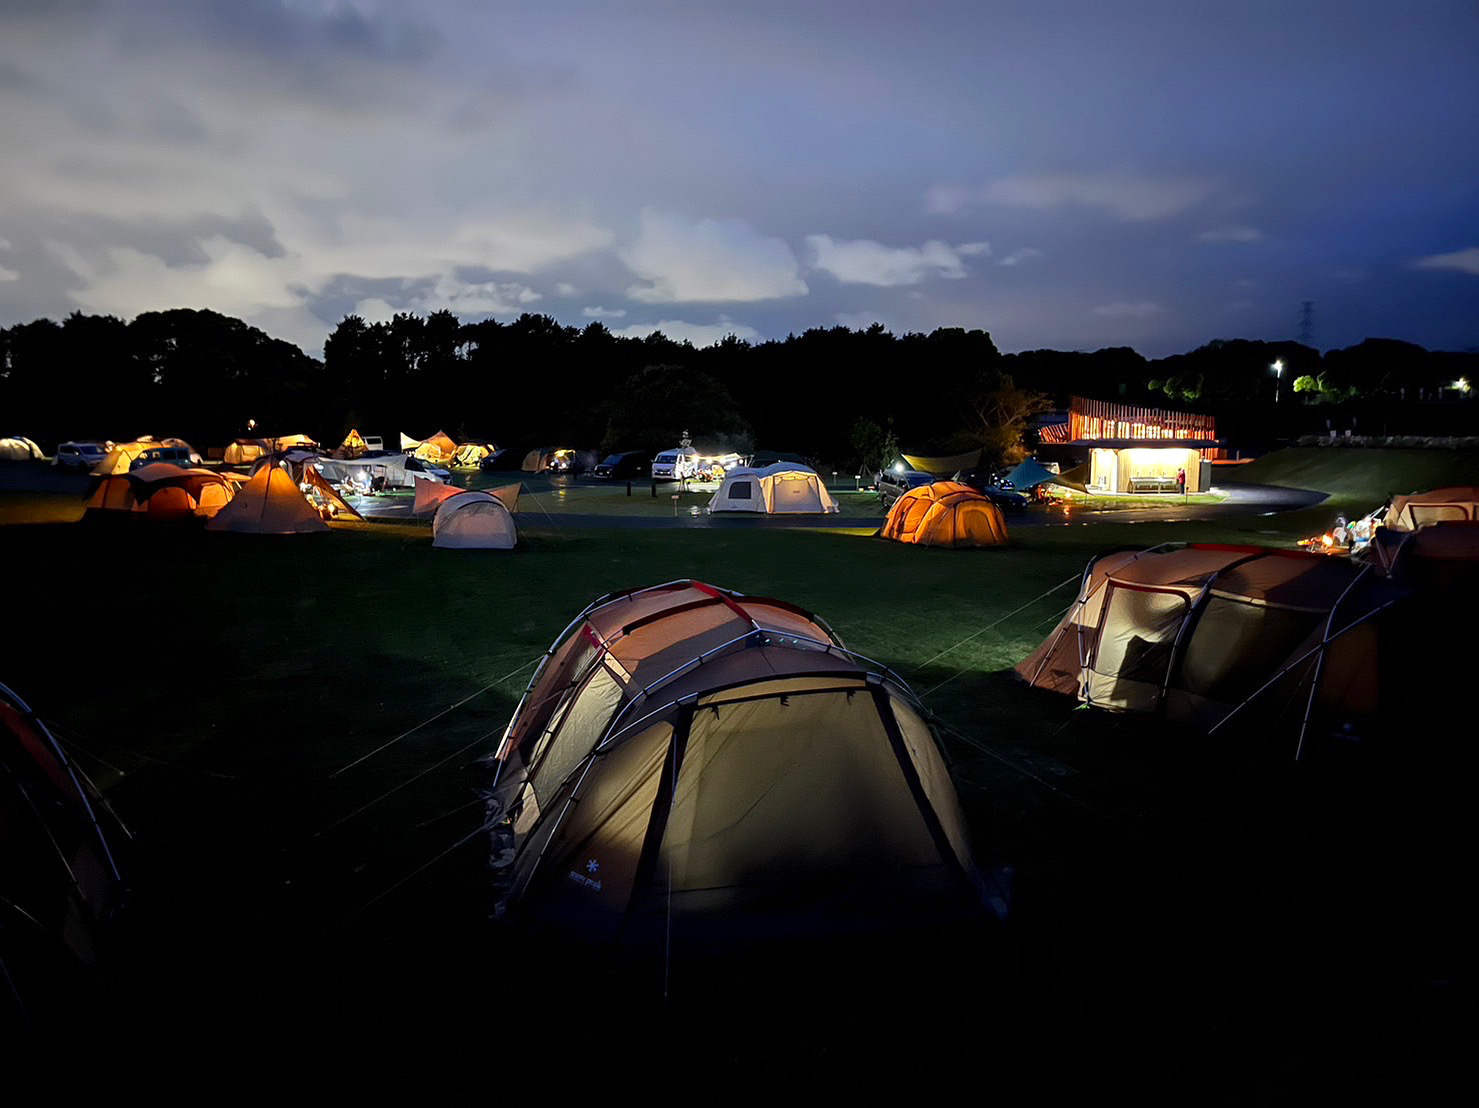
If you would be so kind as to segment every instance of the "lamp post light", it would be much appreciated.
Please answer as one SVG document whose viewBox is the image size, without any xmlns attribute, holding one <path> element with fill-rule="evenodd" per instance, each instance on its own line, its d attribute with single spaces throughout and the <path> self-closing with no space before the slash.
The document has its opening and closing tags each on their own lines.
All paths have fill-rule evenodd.
<svg viewBox="0 0 1479 1108">
<path fill-rule="evenodd" d="M 1276 377 L 1276 383 L 1275 398 L 1276 403 L 1280 400 L 1282 371 L 1284 367 L 1283 363 L 1281 359 L 1276 359 L 1271 367 L 1275 373 Z"/>
</svg>

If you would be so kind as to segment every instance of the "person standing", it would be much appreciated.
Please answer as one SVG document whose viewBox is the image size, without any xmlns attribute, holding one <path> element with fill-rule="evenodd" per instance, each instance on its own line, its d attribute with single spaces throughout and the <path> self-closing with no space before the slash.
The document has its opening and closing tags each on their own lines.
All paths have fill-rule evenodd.
<svg viewBox="0 0 1479 1108">
<path fill-rule="evenodd" d="M 1179 495 L 1185 496 L 1186 486 L 1186 472 L 1184 467 L 1178 469 L 1176 478 Z"/>
</svg>

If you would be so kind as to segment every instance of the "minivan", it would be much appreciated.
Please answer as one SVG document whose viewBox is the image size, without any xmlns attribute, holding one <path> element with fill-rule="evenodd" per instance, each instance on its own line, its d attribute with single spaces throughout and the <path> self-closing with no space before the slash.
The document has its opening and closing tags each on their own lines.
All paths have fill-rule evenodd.
<svg viewBox="0 0 1479 1108">
<path fill-rule="evenodd" d="M 154 446 L 141 451 L 130 464 L 130 470 L 135 470 L 151 464 L 161 463 L 173 465 L 183 468 L 190 468 L 193 464 L 189 449 L 175 446 Z"/>
</svg>

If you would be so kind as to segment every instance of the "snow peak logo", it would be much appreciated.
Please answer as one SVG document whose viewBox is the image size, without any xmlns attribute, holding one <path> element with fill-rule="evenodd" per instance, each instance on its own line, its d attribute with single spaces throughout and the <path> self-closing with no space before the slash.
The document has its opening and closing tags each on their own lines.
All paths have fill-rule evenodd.
<svg viewBox="0 0 1479 1108">
<path fill-rule="evenodd" d="M 602 891 L 603 883 L 595 875 L 599 872 L 600 864 L 596 859 L 590 859 L 585 864 L 585 873 L 575 870 L 569 871 L 569 878 L 578 884 L 597 892 Z"/>
</svg>

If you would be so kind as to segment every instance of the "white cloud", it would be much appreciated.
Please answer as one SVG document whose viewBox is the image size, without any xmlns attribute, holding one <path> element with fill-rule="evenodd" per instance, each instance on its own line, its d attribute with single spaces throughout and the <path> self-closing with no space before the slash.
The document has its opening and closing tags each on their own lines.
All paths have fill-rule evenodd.
<svg viewBox="0 0 1479 1108">
<path fill-rule="evenodd" d="M 954 250 L 959 255 L 968 257 L 979 256 L 988 256 L 992 253 L 990 243 L 986 241 L 980 241 L 955 245 Z"/>
<path fill-rule="evenodd" d="M 639 236 L 631 245 L 618 252 L 621 259 L 645 284 L 632 285 L 626 292 L 633 299 L 646 303 L 711 302 L 749 302 L 803 295 L 809 292 L 792 249 L 781 239 L 763 237 L 742 220 L 701 220 L 693 222 L 644 209 Z"/>
<path fill-rule="evenodd" d="M 1119 302 L 1098 306 L 1092 309 L 1094 315 L 1105 317 L 1120 318 L 1144 318 L 1164 313 L 1166 309 L 1158 303 L 1145 301 L 1132 303 L 1126 302 Z"/>
<path fill-rule="evenodd" d="M 1448 253 L 1428 256 L 1411 263 L 1414 268 L 1427 269 L 1446 269 L 1479 275 L 1479 247 L 1471 247 Z"/>
<path fill-rule="evenodd" d="M 887 287 L 916 285 L 931 277 L 958 279 L 966 276 L 966 270 L 956 250 L 944 242 L 932 240 L 919 247 L 888 247 L 871 240 L 856 240 L 837 242 L 827 235 L 807 235 L 813 267 L 830 273 L 841 282 Z"/>
<path fill-rule="evenodd" d="M 1007 267 L 1013 267 L 1030 260 L 1044 256 L 1042 250 L 1030 247 L 1025 247 L 1014 251 L 1000 260 L 998 264 Z"/>
<path fill-rule="evenodd" d="M 723 317 L 717 324 L 698 324 L 674 320 L 664 320 L 649 324 L 634 324 L 612 332 L 619 337 L 645 338 L 654 332 L 660 332 L 669 338 L 679 342 L 686 341 L 699 348 L 714 345 L 732 334 L 741 340 L 752 341 L 760 338 L 759 333 L 751 327 L 736 324 Z"/>
<path fill-rule="evenodd" d="M 587 317 L 599 319 L 610 318 L 617 319 L 625 317 L 628 312 L 624 309 L 607 309 L 602 306 L 589 306 L 582 309 L 582 314 Z"/>
<path fill-rule="evenodd" d="M 1226 243 L 1242 243 L 1258 241 L 1264 237 L 1261 231 L 1250 226 L 1242 225 L 1235 225 L 1211 229 L 1201 232 L 1196 236 L 1196 240 L 1203 243 L 1215 244 Z"/>
<path fill-rule="evenodd" d="M 522 312 L 527 306 L 541 299 L 541 295 L 525 285 L 515 282 L 490 282 L 469 283 L 444 274 L 427 293 L 409 299 L 406 310 L 424 314 L 447 309 L 459 315 L 494 314 L 508 315 Z"/>
<path fill-rule="evenodd" d="M 1070 205 L 1101 209 L 1122 220 L 1137 221 L 1161 219 L 1178 214 L 1210 196 L 1218 186 L 1212 180 L 1184 177 L 1154 178 L 1116 172 L 1024 174 L 1002 178 L 976 189 L 937 185 L 926 194 L 926 208 L 934 214 L 954 214 L 976 205 L 989 204 L 1038 209 L 1047 209 Z"/>
<path fill-rule="evenodd" d="M 354 306 L 353 313 L 369 324 L 389 322 L 398 310 L 382 298 L 367 298 L 359 301 Z"/>
<path fill-rule="evenodd" d="M 20 275 L 18 271 L 7 268 L 4 265 L 0 265 L 0 282 L 13 281 L 18 279 Z"/>
<path fill-rule="evenodd" d="M 565 282 L 559 282 L 556 286 L 556 291 L 559 296 L 564 297 L 572 297 L 576 296 L 578 291 L 575 285 Z"/>
</svg>

